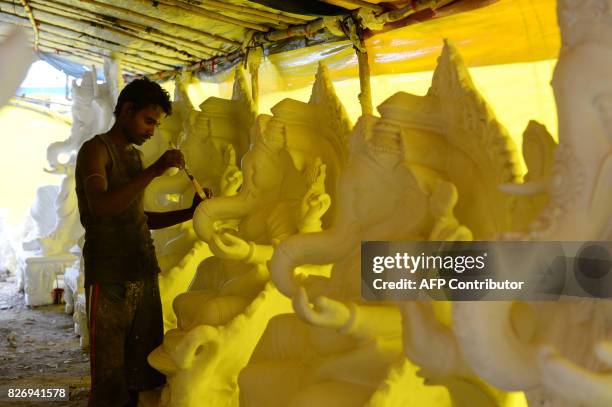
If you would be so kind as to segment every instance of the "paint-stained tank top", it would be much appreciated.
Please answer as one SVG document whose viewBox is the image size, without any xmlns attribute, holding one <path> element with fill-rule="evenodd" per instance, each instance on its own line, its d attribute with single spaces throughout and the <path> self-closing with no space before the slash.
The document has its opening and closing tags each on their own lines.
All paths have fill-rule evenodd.
<svg viewBox="0 0 612 407">
<path fill-rule="evenodd" d="M 81 222 L 85 230 L 85 243 L 83 249 L 83 254 L 85 270 L 85 285 L 100 282 L 136 281 L 155 274 L 160 271 L 155 254 L 155 250 L 148 226 L 143 204 L 144 191 L 137 196 L 126 209 L 115 215 L 103 217 L 96 217 L 91 215 L 85 191 L 83 175 L 77 170 L 76 177 L 76 191 Z M 94 137 L 103 143 L 107 148 L 111 161 L 111 173 L 107 174 L 108 190 L 111 191 L 123 186 L 143 170 L 139 151 L 134 148 L 127 154 L 127 159 L 122 160 L 113 142 L 105 135 L 98 135 Z"/>
</svg>

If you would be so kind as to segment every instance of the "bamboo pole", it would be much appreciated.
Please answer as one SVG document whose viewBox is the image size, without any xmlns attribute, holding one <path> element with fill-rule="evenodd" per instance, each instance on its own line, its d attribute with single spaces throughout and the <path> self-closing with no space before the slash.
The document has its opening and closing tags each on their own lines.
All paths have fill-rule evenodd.
<svg viewBox="0 0 612 407">
<path fill-rule="evenodd" d="M 203 37 L 226 44 L 236 46 L 242 46 L 239 42 L 214 34 L 198 30 L 185 26 L 174 23 L 171 23 L 161 19 L 153 17 L 130 10 L 94 0 L 79 0 L 83 3 L 92 5 L 123 14 L 133 18 L 137 18 L 152 26 L 163 27 L 170 31 L 176 30 L 178 28 L 193 37 L 190 40 L 194 38 Z M 153 4 L 146 0 L 132 0 L 132 2 L 137 2 L 143 5 L 149 6 L 153 6 Z"/>
<path fill-rule="evenodd" d="M 251 86 L 252 98 L 255 105 L 256 106 L 258 106 L 259 98 L 259 64 L 258 64 L 250 71 L 251 77 Z"/>
<path fill-rule="evenodd" d="M 169 6 L 177 7 L 203 17 L 230 24 L 263 32 L 270 31 L 269 27 L 252 22 L 240 20 L 235 18 L 229 17 L 219 13 L 211 11 L 182 2 L 175 0 L 161 0 L 160 3 Z"/>
<path fill-rule="evenodd" d="M 77 30 L 82 33 L 94 36 L 103 35 L 107 38 L 121 38 L 123 42 L 131 43 L 135 40 L 142 42 L 145 47 L 139 47 L 144 51 L 148 52 L 163 51 L 170 53 L 176 57 L 186 61 L 193 60 L 193 55 L 186 52 L 161 43 L 139 37 L 137 35 L 124 32 L 118 29 L 103 27 L 94 23 L 89 23 L 75 20 L 43 11 L 37 11 L 37 16 L 39 23 L 43 21 L 66 29 Z M 0 0 L 0 4 L 6 4 L 11 6 L 15 5 L 5 0 Z M 4 14 L 0 13 L 0 16 L 16 15 L 4 11 Z M 24 17 L 19 15 L 15 17 Z"/>
<path fill-rule="evenodd" d="M 360 93 L 358 97 L 362 110 L 362 115 L 371 115 L 373 112 L 373 108 L 370 77 L 370 72 L 367 52 L 361 52 L 355 48 L 356 55 L 357 53 L 359 71 Z"/>
<path fill-rule="evenodd" d="M 38 22 L 41 32 L 45 35 L 50 34 L 72 40 L 77 40 L 86 43 L 85 39 L 89 40 L 101 47 L 107 47 L 115 52 L 130 53 L 140 58 L 154 58 L 158 61 L 171 66 L 183 65 L 187 59 L 182 59 L 161 55 L 154 53 L 146 54 L 146 56 L 141 55 L 142 51 L 140 49 L 121 44 L 114 41 L 96 37 L 76 31 L 61 27 L 51 24 Z M 4 14 L 0 13 L 0 21 L 26 27 L 30 27 L 27 19 L 9 14 Z"/>
<path fill-rule="evenodd" d="M 24 8 L 32 27 L 34 34 L 34 49 L 38 49 L 39 39 L 39 32 L 38 27 L 33 14 L 32 10 L 29 5 L 27 1 L 28 0 L 21 0 L 21 3 Z"/>
<path fill-rule="evenodd" d="M 168 43 L 168 39 L 178 40 L 174 44 L 180 43 L 178 49 L 185 48 L 190 48 L 192 52 L 190 53 L 199 58 L 207 58 L 222 50 L 205 46 L 201 46 L 195 44 L 190 41 L 175 37 L 169 34 L 165 34 L 158 30 L 131 22 L 119 19 L 115 19 L 114 23 L 107 20 L 106 16 L 84 9 L 60 2 L 55 0 L 53 6 L 40 2 L 40 0 L 35 0 L 41 10 L 54 10 L 59 13 L 68 14 L 69 18 L 76 16 L 80 21 L 81 17 L 87 16 L 96 23 L 110 29 L 114 29 L 118 28 L 127 32 L 132 30 L 137 32 L 136 36 L 141 39 L 145 32 L 150 37 L 154 33 L 157 38 Z M 69 11 L 64 8 L 69 6 Z"/>
<path fill-rule="evenodd" d="M 192 0 L 182 0 L 183 2 L 196 5 L 199 7 L 211 7 L 244 15 L 247 17 L 253 16 L 264 19 L 263 18 L 283 24 L 302 24 L 308 21 L 308 20 L 271 12 L 257 9 L 245 6 L 237 5 L 225 2 L 213 0 L 194 1 Z"/>
<path fill-rule="evenodd" d="M 285 30 L 278 30 L 265 33 L 256 33 L 253 37 L 253 44 L 263 44 L 300 36 L 312 37 L 317 32 L 325 28 L 324 20 L 321 18 L 304 25 L 293 26 Z"/>
</svg>

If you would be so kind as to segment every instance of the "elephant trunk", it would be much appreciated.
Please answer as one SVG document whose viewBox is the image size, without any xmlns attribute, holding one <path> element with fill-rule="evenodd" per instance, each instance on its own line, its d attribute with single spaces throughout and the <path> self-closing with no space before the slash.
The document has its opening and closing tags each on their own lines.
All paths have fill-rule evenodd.
<svg viewBox="0 0 612 407">
<path fill-rule="evenodd" d="M 540 379 L 536 359 L 535 348 L 519 337 L 517 333 L 521 324 L 526 322 L 530 316 L 525 308 L 520 308 L 521 303 L 505 302 L 462 302 L 453 304 L 453 324 L 459 346 L 462 351 L 464 357 L 472 369 L 481 377 L 498 388 L 510 391 L 519 390 L 526 390 L 538 386 Z"/>
<path fill-rule="evenodd" d="M 199 238 L 206 242 L 211 241 L 214 230 L 214 223 L 220 220 L 239 219 L 245 216 L 252 211 L 257 202 L 252 195 L 243 191 L 236 195 L 227 197 L 218 197 L 202 202 L 196 209 L 193 219 L 194 230 Z"/>
<path fill-rule="evenodd" d="M 328 264 L 333 263 L 349 255 L 359 244 L 359 235 L 354 228 L 333 228 L 320 232 L 295 235 L 281 242 L 276 248 L 268 265 L 271 279 L 279 290 L 286 296 L 292 297 L 297 288 L 294 272 L 296 267 L 306 264 Z"/>
</svg>

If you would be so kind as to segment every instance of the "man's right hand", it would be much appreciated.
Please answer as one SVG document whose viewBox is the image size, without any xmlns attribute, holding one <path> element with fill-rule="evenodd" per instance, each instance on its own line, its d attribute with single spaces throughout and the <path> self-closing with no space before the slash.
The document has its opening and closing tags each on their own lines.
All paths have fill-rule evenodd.
<svg viewBox="0 0 612 407">
<path fill-rule="evenodd" d="M 156 177 L 160 176 L 164 174 L 166 170 L 172 167 L 184 168 L 185 163 L 183 155 L 181 151 L 176 149 L 172 149 L 166 151 L 159 159 L 149 167 L 153 170 Z"/>
</svg>

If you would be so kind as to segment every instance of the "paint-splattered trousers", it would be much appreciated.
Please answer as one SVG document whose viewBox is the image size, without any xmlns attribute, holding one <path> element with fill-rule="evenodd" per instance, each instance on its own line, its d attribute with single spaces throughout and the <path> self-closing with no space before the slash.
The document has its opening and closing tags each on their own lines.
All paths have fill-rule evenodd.
<svg viewBox="0 0 612 407">
<path fill-rule="evenodd" d="M 134 394 L 138 391 L 154 389 L 165 383 L 165 377 L 148 364 L 147 357 L 163 341 L 163 318 L 157 277 L 156 275 L 144 280 L 116 283 L 93 283 L 86 289 L 90 335 L 91 392 L 88 405 L 92 407 L 121 406 L 129 405 L 130 393 Z"/>
</svg>

